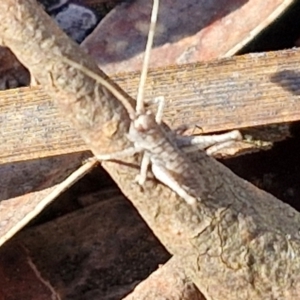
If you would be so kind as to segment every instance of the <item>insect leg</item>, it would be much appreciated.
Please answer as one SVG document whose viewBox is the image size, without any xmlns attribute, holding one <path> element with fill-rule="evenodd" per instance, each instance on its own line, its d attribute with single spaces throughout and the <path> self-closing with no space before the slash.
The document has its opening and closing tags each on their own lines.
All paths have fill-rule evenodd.
<svg viewBox="0 0 300 300">
<path fill-rule="evenodd" d="M 146 153 L 144 153 L 142 159 L 140 170 L 140 172 L 136 177 L 136 182 L 140 185 L 142 186 L 145 183 L 147 175 L 148 168 L 150 164 L 150 158 L 148 154 Z"/>
<path fill-rule="evenodd" d="M 133 147 L 130 147 L 121 151 L 107 154 L 100 154 L 96 155 L 96 158 L 100 161 L 114 160 L 122 158 L 131 156 L 139 152 L 140 152 L 140 150 Z"/>
<path fill-rule="evenodd" d="M 241 140 L 242 138 L 241 134 L 238 130 L 234 130 L 227 133 L 214 135 L 191 136 L 177 136 L 176 139 L 176 144 L 180 147 L 185 147 L 196 146 L 196 148 L 204 150 L 205 149 L 213 146 L 217 144 L 221 144 L 229 142 Z"/>
</svg>

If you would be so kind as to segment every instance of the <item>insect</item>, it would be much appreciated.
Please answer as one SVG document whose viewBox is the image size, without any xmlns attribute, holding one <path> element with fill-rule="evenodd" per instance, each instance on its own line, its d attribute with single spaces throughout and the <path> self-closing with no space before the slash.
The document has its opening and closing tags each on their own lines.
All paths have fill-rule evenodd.
<svg viewBox="0 0 300 300">
<path fill-rule="evenodd" d="M 79 69 L 105 87 L 124 105 L 128 112 L 131 122 L 127 136 L 132 143 L 132 147 L 115 153 L 97 155 L 97 159 L 101 161 L 108 160 L 114 160 L 137 153 L 143 153 L 140 172 L 137 178 L 137 182 L 141 185 L 145 184 L 149 164 L 155 178 L 170 188 L 181 197 L 189 204 L 195 204 L 199 198 L 199 189 L 201 181 L 201 177 L 194 165 L 182 148 L 182 147 L 196 144 L 201 146 L 202 142 L 204 147 L 210 144 L 214 144 L 219 141 L 225 141 L 232 138 L 239 139 L 240 135 L 237 131 L 223 135 L 210 137 L 177 137 L 176 133 L 170 130 L 162 121 L 162 114 L 164 102 L 164 97 L 158 97 L 154 100 L 158 103 L 158 111 L 155 116 L 151 111 L 145 109 L 144 100 L 144 90 L 151 49 L 153 41 L 158 10 L 159 0 L 154 0 L 153 4 L 150 27 L 148 37 L 136 105 L 136 109 L 133 108 L 126 98 L 107 81 L 81 65 L 67 59 L 63 58 L 64 61 L 73 67 Z M 200 190 L 203 191 L 203 185 Z"/>
</svg>

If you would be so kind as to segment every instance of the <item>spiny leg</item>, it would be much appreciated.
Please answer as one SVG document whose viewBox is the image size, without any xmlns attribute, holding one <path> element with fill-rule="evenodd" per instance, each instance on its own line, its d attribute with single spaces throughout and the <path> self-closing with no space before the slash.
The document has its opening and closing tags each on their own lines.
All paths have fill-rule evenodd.
<svg viewBox="0 0 300 300">
<path fill-rule="evenodd" d="M 242 136 L 240 132 L 238 130 L 234 130 L 223 134 L 210 135 L 204 136 L 177 136 L 176 138 L 176 142 L 178 146 L 179 147 L 186 148 L 184 152 L 191 152 L 196 150 L 194 149 L 199 149 L 203 150 L 207 149 L 208 153 L 212 153 L 219 150 L 220 149 L 229 146 L 228 142 L 230 142 L 242 140 Z M 217 148 L 209 150 L 210 148 L 215 146 L 219 148 Z M 224 146 L 221 145 L 224 144 Z"/>
<path fill-rule="evenodd" d="M 121 151 L 108 154 L 101 154 L 96 156 L 96 159 L 101 162 L 102 161 L 115 160 L 126 157 L 131 156 L 141 151 L 133 147 L 131 147 Z M 150 164 L 150 158 L 148 154 L 147 153 L 143 153 L 142 161 L 141 162 L 140 173 L 136 176 L 135 181 L 136 182 L 140 185 L 144 185 L 145 181 L 146 181 L 148 168 Z"/>
<path fill-rule="evenodd" d="M 164 96 L 159 96 L 147 102 L 148 106 L 150 104 L 157 104 L 157 109 L 155 117 L 155 120 L 157 124 L 161 124 L 163 115 L 163 111 L 165 106 L 165 100 Z"/>
<path fill-rule="evenodd" d="M 227 147 L 235 141 L 242 140 L 242 135 L 238 130 L 234 130 L 223 134 L 210 135 L 202 136 L 176 136 L 176 142 L 177 146 L 182 147 L 187 147 L 191 149 L 185 152 L 191 152 L 196 151 L 199 149 L 204 150 L 206 149 L 207 154 L 211 155 L 219 150 Z M 160 96 L 155 98 L 152 102 L 158 104 L 155 121 L 159 124 L 162 122 L 163 112 L 165 104 L 165 100 L 164 96 Z M 186 127 L 181 127 L 186 129 L 188 127 L 184 126 Z"/>
<path fill-rule="evenodd" d="M 142 159 L 141 163 L 140 172 L 136 177 L 135 181 L 140 185 L 144 185 L 145 181 L 146 181 L 148 168 L 150 164 L 150 156 L 146 153 L 144 153 Z"/>
<path fill-rule="evenodd" d="M 100 154 L 96 155 L 96 158 L 100 161 L 116 160 L 122 158 L 131 156 L 139 152 L 140 152 L 140 150 L 135 148 L 136 147 L 129 147 L 129 148 L 116 152 L 115 152 L 108 154 Z"/>
<path fill-rule="evenodd" d="M 152 165 L 152 171 L 156 179 L 158 180 L 167 186 L 175 192 L 189 204 L 194 205 L 198 199 L 199 202 L 201 200 L 196 198 L 197 197 L 192 196 L 175 180 L 174 179 L 165 168 L 161 168 L 160 166 L 153 164 Z"/>
<path fill-rule="evenodd" d="M 138 176 L 137 174 L 136 181 L 139 185 L 143 185 L 145 182 L 146 181 L 148 168 L 150 164 L 150 158 L 148 154 L 146 153 L 144 153 L 142 158 L 140 172 Z M 159 97 L 154 98 L 154 100 L 150 102 L 158 103 L 158 107 L 155 119 L 158 124 L 160 124 L 162 120 L 163 112 L 165 101 L 164 97 L 163 96 L 159 96 Z"/>
<path fill-rule="evenodd" d="M 154 99 L 155 103 L 158 103 L 158 106 L 156 114 L 156 118 L 155 118 L 157 123 L 160 124 L 161 124 L 163 115 L 163 111 L 165 106 L 165 100 L 164 96 L 159 96 Z"/>
<path fill-rule="evenodd" d="M 231 146 L 236 141 L 232 140 L 230 141 L 225 142 L 218 144 L 214 145 L 206 149 L 206 154 L 210 156 L 214 155 L 217 152 L 221 150 Z"/>
</svg>

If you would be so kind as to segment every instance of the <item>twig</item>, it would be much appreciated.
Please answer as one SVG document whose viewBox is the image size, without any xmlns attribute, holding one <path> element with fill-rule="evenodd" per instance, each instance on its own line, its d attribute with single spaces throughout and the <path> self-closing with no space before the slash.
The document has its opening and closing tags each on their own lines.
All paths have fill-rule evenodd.
<svg viewBox="0 0 300 300">
<path fill-rule="evenodd" d="M 188 205 L 174 193 L 159 183 L 147 180 L 143 190 L 131 183 L 136 171 L 127 165 L 119 165 L 109 162 L 103 164 L 128 198 L 132 201 L 139 212 L 167 249 L 180 260 L 182 267 L 206 298 L 235 300 L 242 299 L 281 299 L 298 300 L 300 289 L 300 247 L 298 227 L 300 217 L 298 212 L 278 200 L 241 179 L 216 161 L 200 152 L 189 155 L 200 178 L 198 183 L 199 197 L 203 200 L 195 207 Z M 82 64 L 97 74 L 101 74 L 96 65 L 86 58 L 85 53 L 60 32 L 42 11 L 37 9 L 34 0 L 1 0 L 0 5 L 0 31 L 3 41 L 13 35 L 27 44 L 23 48 L 7 40 L 7 44 L 24 64 L 30 69 L 60 106 L 64 114 L 73 120 L 73 124 L 95 154 L 111 152 L 115 149 L 124 149 L 129 142 L 125 137 L 130 121 L 125 111 L 107 89 L 98 87 L 93 80 L 81 73 L 66 67 L 66 64 L 57 64 L 57 57 L 53 58 L 58 49 L 65 56 Z M 52 75 L 54 86 L 49 84 L 48 77 L 50 71 Z M 136 163 L 136 159 L 132 157 L 125 162 Z M 207 196 L 207 190 L 213 198 Z M 44 53 L 47 44 L 47 55 Z"/>
<path fill-rule="evenodd" d="M 53 189 L 51 191 L 48 195 L 42 197 L 37 205 L 33 207 L 31 211 L 26 214 L 22 219 L 4 235 L 0 236 L 0 246 L 6 241 L 8 240 L 23 228 L 35 217 L 41 212 L 53 201 L 60 195 L 67 190 L 75 183 L 86 174 L 91 171 L 91 169 L 99 162 L 95 159 L 91 159 L 75 171 Z"/>
</svg>

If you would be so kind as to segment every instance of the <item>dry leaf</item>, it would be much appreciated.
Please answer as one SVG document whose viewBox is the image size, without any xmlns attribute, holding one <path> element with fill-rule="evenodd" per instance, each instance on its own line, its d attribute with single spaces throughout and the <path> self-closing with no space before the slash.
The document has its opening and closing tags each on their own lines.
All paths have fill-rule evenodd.
<svg viewBox="0 0 300 300">
<path fill-rule="evenodd" d="M 256 0 L 214 0 L 210 1 L 204 0 L 163 0 L 160 4 L 154 47 L 151 56 L 150 67 L 160 67 L 168 65 L 188 63 L 232 56 L 265 28 L 289 7 L 293 0 L 268 0 L 264 1 Z M 128 3 L 124 3 L 111 11 L 86 40 L 82 44 L 86 51 L 95 58 L 99 65 L 106 73 L 111 74 L 140 70 L 148 31 L 150 10 L 151 11 L 152 1 L 144 0 L 138 0 Z"/>
</svg>

